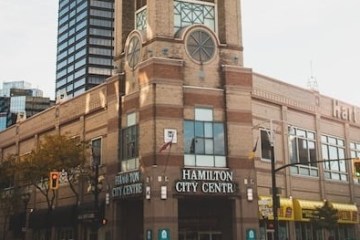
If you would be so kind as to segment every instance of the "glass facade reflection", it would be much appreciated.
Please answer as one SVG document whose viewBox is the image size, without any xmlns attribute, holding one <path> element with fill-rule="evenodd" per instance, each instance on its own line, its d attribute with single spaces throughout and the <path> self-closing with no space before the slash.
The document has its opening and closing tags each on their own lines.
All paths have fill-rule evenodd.
<svg viewBox="0 0 360 240">
<path fill-rule="evenodd" d="M 57 99 L 65 97 L 74 97 L 101 83 L 111 75 L 113 67 L 113 60 L 114 6 L 114 0 L 59 0 L 58 28 L 57 62 L 56 75 L 56 95 Z"/>
</svg>

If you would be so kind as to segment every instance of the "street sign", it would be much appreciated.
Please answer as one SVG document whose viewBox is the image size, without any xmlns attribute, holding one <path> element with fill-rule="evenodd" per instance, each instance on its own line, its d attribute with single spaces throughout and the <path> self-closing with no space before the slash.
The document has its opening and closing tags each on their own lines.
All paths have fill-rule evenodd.
<svg viewBox="0 0 360 240">
<path fill-rule="evenodd" d="M 170 240 L 170 233 L 169 229 L 159 229 L 158 232 L 158 240 Z"/>
<path fill-rule="evenodd" d="M 246 229 L 246 240 L 256 240 L 256 233 L 255 229 Z"/>
</svg>

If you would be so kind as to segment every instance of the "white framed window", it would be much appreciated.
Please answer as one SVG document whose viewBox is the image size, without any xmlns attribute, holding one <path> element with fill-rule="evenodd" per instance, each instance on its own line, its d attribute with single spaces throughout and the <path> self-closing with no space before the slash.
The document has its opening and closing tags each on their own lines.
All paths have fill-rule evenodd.
<svg viewBox="0 0 360 240">
<path fill-rule="evenodd" d="M 290 126 L 288 127 L 289 145 L 289 153 L 290 163 L 299 163 L 295 166 L 291 166 L 291 173 L 294 174 L 309 176 L 317 177 L 319 176 L 319 172 L 317 164 L 317 156 L 315 132 Z"/>
<path fill-rule="evenodd" d="M 213 122 L 213 110 L 208 108 L 195 108 L 195 120 L 184 120 L 184 144 L 185 148 L 184 163 L 185 166 L 208 167 L 226 167 L 225 138 L 225 130 L 224 123 L 220 122 Z"/>
<path fill-rule="evenodd" d="M 345 142 L 343 139 L 335 137 L 323 135 L 321 136 L 322 158 L 325 160 L 333 160 L 329 161 L 323 163 L 324 169 L 324 173 L 325 179 L 331 180 L 348 181 L 348 173 L 346 168 L 346 164 L 344 159 L 345 157 Z"/>
</svg>

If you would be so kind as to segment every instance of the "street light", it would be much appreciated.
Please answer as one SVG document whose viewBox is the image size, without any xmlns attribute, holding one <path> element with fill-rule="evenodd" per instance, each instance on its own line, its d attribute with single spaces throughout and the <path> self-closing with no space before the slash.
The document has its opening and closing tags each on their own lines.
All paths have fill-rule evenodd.
<svg viewBox="0 0 360 240">
<path fill-rule="evenodd" d="M 99 214 L 99 194 L 101 190 L 101 187 L 99 187 L 99 169 L 101 153 L 101 147 L 99 144 L 96 144 L 92 145 L 92 151 L 93 163 L 94 176 L 92 180 L 92 184 L 93 184 L 92 188 L 94 196 L 94 222 L 93 226 L 94 234 L 94 239 L 97 240 L 98 238 L 98 234 Z"/>
<path fill-rule="evenodd" d="M 24 204 L 24 206 L 25 220 L 24 225 L 22 229 L 23 233 L 23 240 L 26 240 L 27 235 L 28 221 L 28 204 L 30 200 L 31 195 L 30 192 L 26 190 L 21 196 L 21 198 Z"/>
<path fill-rule="evenodd" d="M 275 159 L 274 140 L 274 134 L 273 130 L 272 121 L 270 121 L 270 133 L 268 137 L 269 137 L 270 148 L 271 160 L 271 168 L 272 188 L 272 208 L 273 212 L 274 230 L 274 240 L 278 240 L 278 228 L 279 230 L 278 221 L 278 208 L 279 206 L 278 195 L 276 180 L 276 176 Z"/>
</svg>

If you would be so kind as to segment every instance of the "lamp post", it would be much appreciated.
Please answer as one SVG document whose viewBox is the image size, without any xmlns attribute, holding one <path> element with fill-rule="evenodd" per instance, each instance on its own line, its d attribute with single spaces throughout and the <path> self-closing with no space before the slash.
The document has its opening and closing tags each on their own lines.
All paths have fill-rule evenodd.
<svg viewBox="0 0 360 240">
<path fill-rule="evenodd" d="M 274 227 L 274 240 L 278 240 L 278 198 L 277 194 L 276 177 L 275 160 L 274 149 L 274 145 L 272 141 L 271 145 L 270 150 L 271 148 L 271 167 L 272 187 L 272 204 Z"/>
<path fill-rule="evenodd" d="M 93 167 L 94 175 L 92 181 L 93 186 L 92 187 L 93 192 L 94 196 L 94 217 L 93 232 L 94 240 L 98 240 L 98 225 L 100 220 L 99 217 L 99 194 L 101 190 L 101 188 L 99 188 L 99 168 L 101 152 L 101 147 L 97 144 L 96 144 L 92 146 Z"/>
<path fill-rule="evenodd" d="M 25 220 L 24 225 L 22 229 L 23 233 L 23 240 L 26 240 L 27 238 L 28 219 L 28 204 L 30 200 L 31 194 L 30 196 L 30 192 L 26 191 L 21 195 L 22 202 L 23 200 L 24 206 Z"/>
</svg>

